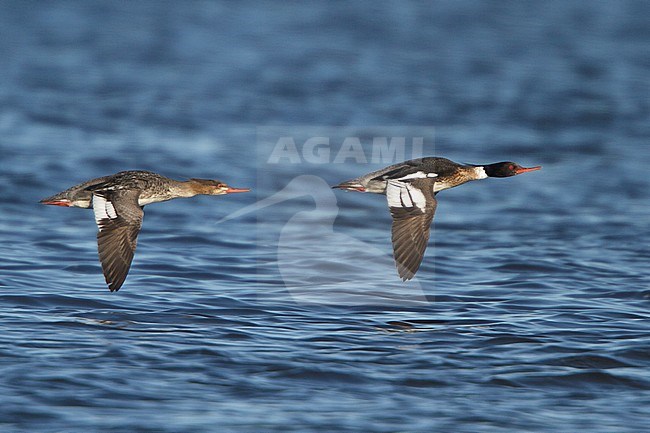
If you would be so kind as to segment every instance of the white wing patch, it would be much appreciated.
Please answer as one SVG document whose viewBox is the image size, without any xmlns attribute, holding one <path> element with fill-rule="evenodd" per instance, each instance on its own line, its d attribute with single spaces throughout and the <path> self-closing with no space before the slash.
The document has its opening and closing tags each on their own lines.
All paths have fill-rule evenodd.
<svg viewBox="0 0 650 433">
<path fill-rule="evenodd" d="M 389 207 L 398 207 L 402 208 L 407 207 L 417 207 L 424 212 L 426 207 L 426 199 L 422 191 L 410 184 L 393 180 L 388 182 L 386 193 Z"/>
<path fill-rule="evenodd" d="M 421 171 L 417 171 L 419 172 L 412 173 L 398 179 L 396 179 L 400 181 L 413 179 L 430 178 L 436 177 L 439 176 L 435 173 L 426 173 Z"/>
<path fill-rule="evenodd" d="M 110 219 L 116 219 L 118 216 L 112 203 L 104 198 L 104 197 L 93 194 L 93 209 L 95 216 L 96 222 L 101 232 L 102 226 L 101 220 Z"/>
</svg>

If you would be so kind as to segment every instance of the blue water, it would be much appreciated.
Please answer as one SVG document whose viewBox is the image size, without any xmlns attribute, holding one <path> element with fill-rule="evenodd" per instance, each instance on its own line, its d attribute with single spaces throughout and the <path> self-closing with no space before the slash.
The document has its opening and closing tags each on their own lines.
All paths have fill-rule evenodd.
<svg viewBox="0 0 650 433">
<path fill-rule="evenodd" d="M 0 307 L 0 429 L 4 432 L 63 431 L 214 432 L 523 432 L 638 432 L 650 430 L 650 275 L 650 176 L 650 4 L 642 1 L 447 1 L 432 2 L 0 2 Z M 508 179 L 490 179 L 441 193 L 431 243 L 416 280 L 402 284 L 391 263 L 390 218 L 383 196 L 332 191 L 328 186 L 395 162 L 373 158 L 374 137 L 403 137 L 407 159 L 417 150 L 413 138 L 423 138 L 422 153 L 475 164 L 511 160 L 544 170 Z M 172 177 L 218 178 L 254 192 L 222 197 L 197 197 L 148 206 L 133 267 L 121 291 L 108 293 L 97 258 L 94 223 L 91 211 L 38 205 L 38 200 L 89 178 L 132 168 L 153 170 Z M 295 137 L 298 154 L 274 162 L 271 157 L 280 137 Z M 347 137 L 358 137 L 359 146 L 344 161 L 336 161 Z M 306 138 L 328 136 L 329 143 L 305 152 Z"/>
</svg>

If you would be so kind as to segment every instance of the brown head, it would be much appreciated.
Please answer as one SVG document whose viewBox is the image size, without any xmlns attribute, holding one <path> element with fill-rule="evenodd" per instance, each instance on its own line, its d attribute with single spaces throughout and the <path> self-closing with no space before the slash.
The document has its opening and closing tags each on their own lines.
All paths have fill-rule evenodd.
<svg viewBox="0 0 650 433">
<path fill-rule="evenodd" d="M 501 162 L 483 166 L 486 174 L 490 177 L 510 177 L 527 172 L 539 170 L 541 169 L 541 166 L 537 166 L 529 168 L 523 167 L 513 162 Z"/>
<path fill-rule="evenodd" d="M 202 179 L 192 178 L 187 182 L 195 194 L 210 195 L 220 195 L 232 193 L 247 192 L 251 190 L 248 188 L 234 188 L 229 186 L 225 183 L 218 180 Z"/>
</svg>

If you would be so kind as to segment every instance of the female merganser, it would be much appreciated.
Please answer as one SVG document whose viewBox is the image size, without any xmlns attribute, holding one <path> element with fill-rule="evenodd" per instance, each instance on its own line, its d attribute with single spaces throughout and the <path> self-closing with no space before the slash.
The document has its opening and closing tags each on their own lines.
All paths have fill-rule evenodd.
<svg viewBox="0 0 650 433">
<path fill-rule="evenodd" d="M 130 268 L 137 242 L 137 236 L 141 228 L 144 213 L 142 208 L 148 204 L 183 197 L 192 197 L 196 195 L 218 195 L 249 191 L 249 188 L 237 189 L 217 180 L 199 179 L 193 178 L 187 181 L 177 181 L 152 172 L 135 170 L 121 172 L 87 181 L 40 201 L 44 204 L 69 207 L 93 208 L 96 222 L 99 228 L 97 235 L 99 257 L 105 279 L 111 292 L 118 291 L 124 282 Z"/>
<path fill-rule="evenodd" d="M 392 238 L 394 257 L 399 276 L 405 281 L 413 278 L 422 261 L 429 237 L 431 223 L 433 219 L 437 204 L 435 196 L 440 191 L 454 187 L 470 181 L 484 179 L 488 177 L 509 177 L 531 171 L 540 170 L 541 166 L 525 168 L 513 162 L 502 162 L 485 165 L 463 165 L 444 158 L 436 157 L 426 157 L 407 161 L 343 182 L 333 187 L 350 191 L 367 192 L 386 195 L 393 221 L 392 228 Z"/>
</svg>

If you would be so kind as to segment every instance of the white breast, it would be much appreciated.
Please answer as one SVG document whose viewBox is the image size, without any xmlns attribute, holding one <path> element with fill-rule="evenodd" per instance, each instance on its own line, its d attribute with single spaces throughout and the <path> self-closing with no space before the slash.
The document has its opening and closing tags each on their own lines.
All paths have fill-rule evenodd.
<svg viewBox="0 0 650 433">
<path fill-rule="evenodd" d="M 141 206 L 141 207 L 152 203 L 162 201 L 160 200 L 156 200 L 152 197 L 148 197 L 150 198 L 138 198 L 138 205 Z"/>
</svg>

